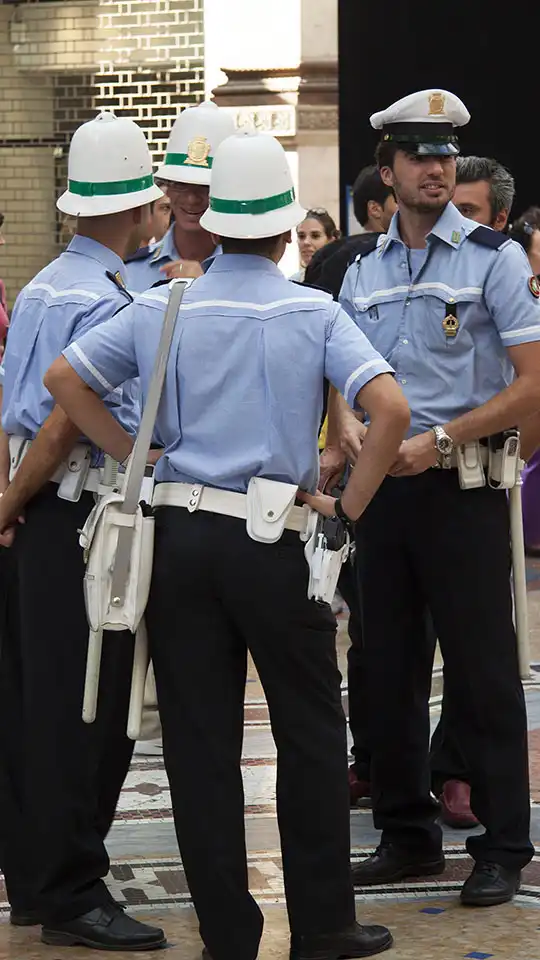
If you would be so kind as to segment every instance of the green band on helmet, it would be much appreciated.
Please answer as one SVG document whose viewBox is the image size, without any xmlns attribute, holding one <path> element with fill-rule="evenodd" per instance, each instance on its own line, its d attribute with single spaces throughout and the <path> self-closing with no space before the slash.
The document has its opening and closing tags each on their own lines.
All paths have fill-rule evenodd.
<svg viewBox="0 0 540 960">
<path fill-rule="evenodd" d="M 177 153 L 168 153 L 165 158 L 165 165 L 185 166 L 206 169 L 212 168 L 213 162 L 213 157 L 207 156 L 202 162 L 194 162 L 187 154 Z"/>
<path fill-rule="evenodd" d="M 259 215 L 286 207 L 295 202 L 295 191 L 292 189 L 284 193 L 265 198 L 242 201 L 221 199 L 214 197 L 210 197 L 210 209 L 216 213 L 233 214 L 244 214 Z"/>
<path fill-rule="evenodd" d="M 83 197 L 98 197 L 130 194 L 144 190 L 154 185 L 154 179 L 152 173 L 146 176 L 129 180 L 109 182 L 84 182 L 72 180 L 68 180 L 68 186 L 69 192 Z"/>
</svg>

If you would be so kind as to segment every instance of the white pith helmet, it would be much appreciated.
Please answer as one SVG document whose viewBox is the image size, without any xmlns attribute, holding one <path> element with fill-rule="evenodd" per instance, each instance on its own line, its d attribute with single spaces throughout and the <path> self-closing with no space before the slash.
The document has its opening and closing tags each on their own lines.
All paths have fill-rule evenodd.
<svg viewBox="0 0 540 960">
<path fill-rule="evenodd" d="M 247 129 L 225 140 L 218 150 L 213 166 L 209 207 L 202 217 L 200 223 L 208 232 L 221 236 L 240 239 L 254 239 L 275 236 L 294 228 L 305 218 L 306 212 L 296 200 L 292 176 L 284 149 L 274 137 Z"/>
<path fill-rule="evenodd" d="M 169 138 L 164 162 L 156 172 L 156 178 L 185 183 L 210 184 L 211 172 L 216 151 L 223 140 L 236 132 L 235 124 L 230 114 L 217 106 L 214 102 L 206 101 L 196 107 L 190 107 L 181 112 L 173 125 Z"/>
<path fill-rule="evenodd" d="M 155 185 L 152 170 L 152 160 L 143 131 L 138 125 L 128 118 L 117 118 L 112 112 L 102 111 L 96 118 L 81 125 L 74 134 L 70 145 L 68 163 L 68 188 L 57 201 L 58 210 L 75 217 L 92 217 L 112 214 L 135 208 L 159 199 L 164 193 Z"/>
</svg>

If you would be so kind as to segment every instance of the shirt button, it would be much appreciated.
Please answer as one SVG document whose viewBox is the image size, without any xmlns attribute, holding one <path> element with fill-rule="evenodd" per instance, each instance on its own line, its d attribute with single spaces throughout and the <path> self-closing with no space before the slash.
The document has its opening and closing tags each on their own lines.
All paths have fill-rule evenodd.
<svg viewBox="0 0 540 960">
<path fill-rule="evenodd" d="M 405 302 L 405 306 L 409 306 L 411 302 L 410 299 L 407 299 Z"/>
<path fill-rule="evenodd" d="M 402 380 L 401 378 L 401 383 L 405 385 L 407 382 L 407 380 L 403 378 Z"/>
<path fill-rule="evenodd" d="M 409 343 L 408 339 L 402 339 L 402 344 L 407 345 Z"/>
<path fill-rule="evenodd" d="M 406 268 L 407 267 L 407 263 L 406 262 L 402 262 L 401 265 L 402 268 Z"/>
</svg>

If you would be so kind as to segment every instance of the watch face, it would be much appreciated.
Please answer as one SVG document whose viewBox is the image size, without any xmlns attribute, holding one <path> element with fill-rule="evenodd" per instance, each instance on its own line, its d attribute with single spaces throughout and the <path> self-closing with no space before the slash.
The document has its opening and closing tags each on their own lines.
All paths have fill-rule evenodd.
<svg viewBox="0 0 540 960">
<path fill-rule="evenodd" d="M 448 437 L 440 437 L 437 442 L 437 446 L 440 452 L 444 454 L 451 453 L 453 449 L 453 441 Z"/>
</svg>

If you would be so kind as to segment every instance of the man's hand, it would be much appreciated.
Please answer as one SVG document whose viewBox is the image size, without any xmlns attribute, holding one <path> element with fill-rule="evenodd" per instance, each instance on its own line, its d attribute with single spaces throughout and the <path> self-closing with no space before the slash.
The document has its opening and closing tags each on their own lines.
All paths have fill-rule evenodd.
<svg viewBox="0 0 540 960">
<path fill-rule="evenodd" d="M 346 466 L 346 458 L 340 448 L 332 445 L 327 445 L 320 455 L 320 469 L 319 490 L 324 492 L 327 489 L 331 489 L 337 485 L 340 481 Z"/>
<path fill-rule="evenodd" d="M 390 469 L 388 474 L 395 477 L 413 476 L 424 472 L 438 463 L 438 453 L 435 443 L 434 433 L 430 430 L 402 442 L 397 459 Z"/>
<path fill-rule="evenodd" d="M 25 523 L 24 515 L 20 515 L 15 522 L 6 519 L 2 510 L 2 499 L 0 495 L 0 546 L 3 547 L 8 548 L 12 546 L 14 541 L 18 525 Z"/>
<path fill-rule="evenodd" d="M 158 449 L 151 449 L 148 454 L 147 459 L 147 464 L 155 465 L 159 459 L 160 459 L 164 452 L 163 447 Z"/>
<path fill-rule="evenodd" d="M 195 279 L 204 275 L 204 271 L 198 261 L 181 260 L 168 263 L 159 269 L 163 273 L 167 279 Z"/>
<path fill-rule="evenodd" d="M 303 502 L 321 514 L 327 517 L 331 517 L 335 515 L 335 507 L 336 501 L 335 497 L 329 496 L 319 491 L 312 495 L 298 490 L 297 499 Z"/>
<path fill-rule="evenodd" d="M 354 465 L 359 454 L 368 428 L 354 416 L 350 416 L 343 419 L 340 430 L 339 438 L 341 449 L 350 463 Z"/>
</svg>

